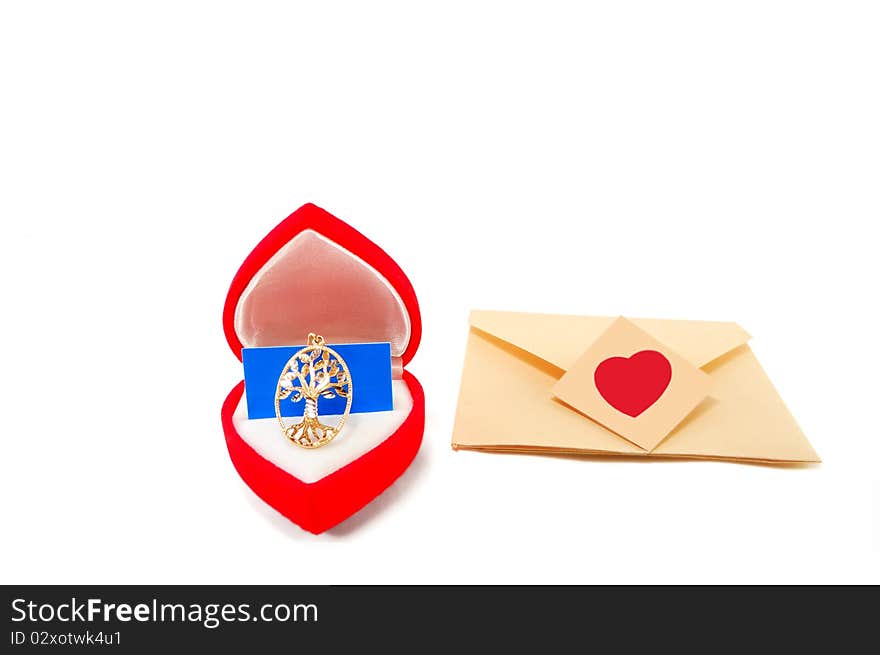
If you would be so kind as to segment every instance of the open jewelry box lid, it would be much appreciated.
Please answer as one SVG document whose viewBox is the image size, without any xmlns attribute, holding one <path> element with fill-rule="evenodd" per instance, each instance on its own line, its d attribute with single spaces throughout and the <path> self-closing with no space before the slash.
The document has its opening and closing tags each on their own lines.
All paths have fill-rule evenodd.
<svg viewBox="0 0 880 655">
<path fill-rule="evenodd" d="M 253 250 L 240 267 L 231 284 L 223 311 L 224 331 L 230 347 L 240 360 L 242 347 L 303 345 L 310 331 L 323 335 L 328 344 L 390 341 L 395 372 L 399 372 L 414 356 L 421 338 L 421 321 L 418 303 L 413 287 L 399 266 L 382 249 L 350 226 L 310 202 L 299 208 L 272 230 Z"/>
</svg>

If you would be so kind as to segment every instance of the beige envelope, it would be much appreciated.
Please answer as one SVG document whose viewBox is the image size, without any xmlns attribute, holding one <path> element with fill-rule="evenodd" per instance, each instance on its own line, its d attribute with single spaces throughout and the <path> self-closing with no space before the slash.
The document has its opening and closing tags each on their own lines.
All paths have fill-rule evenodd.
<svg viewBox="0 0 880 655">
<path fill-rule="evenodd" d="M 553 398 L 551 388 L 587 347 L 614 321 L 614 317 L 569 316 L 474 310 L 470 317 L 470 328 L 452 442 L 455 449 L 576 454 L 729 459 L 774 463 L 820 462 L 749 347 L 749 335 L 735 323 L 646 319 L 632 319 L 634 323 L 712 377 L 712 393 L 653 450 L 645 451 Z"/>
</svg>

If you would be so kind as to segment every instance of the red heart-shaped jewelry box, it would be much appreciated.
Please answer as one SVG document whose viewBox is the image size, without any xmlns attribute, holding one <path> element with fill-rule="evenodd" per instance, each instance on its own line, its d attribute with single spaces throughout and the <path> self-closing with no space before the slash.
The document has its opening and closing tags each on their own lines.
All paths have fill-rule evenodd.
<svg viewBox="0 0 880 655">
<path fill-rule="evenodd" d="M 230 457 L 241 478 L 260 498 L 299 526 L 313 533 L 323 532 L 354 514 L 381 493 L 405 471 L 419 450 L 424 430 L 424 393 L 417 379 L 404 369 L 417 350 L 421 334 L 420 312 L 415 292 L 403 271 L 382 249 L 344 222 L 316 206 L 308 203 L 294 212 L 270 232 L 247 257 L 233 279 L 224 306 L 223 323 L 227 341 L 239 360 L 243 347 L 298 345 L 304 343 L 309 331 L 323 335 L 328 343 L 390 342 L 392 355 L 394 411 L 351 415 L 342 434 L 330 444 L 315 450 L 300 449 L 283 438 L 275 419 L 247 420 L 243 381 L 234 387 L 223 404 L 221 418 Z"/>
</svg>

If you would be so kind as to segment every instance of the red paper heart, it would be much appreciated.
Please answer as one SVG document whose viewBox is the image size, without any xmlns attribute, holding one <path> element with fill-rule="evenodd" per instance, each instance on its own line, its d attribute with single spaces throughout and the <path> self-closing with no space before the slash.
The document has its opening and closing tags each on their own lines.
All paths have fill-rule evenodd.
<svg viewBox="0 0 880 655">
<path fill-rule="evenodd" d="M 594 374 L 595 385 L 600 394 L 612 407 L 632 417 L 637 417 L 656 402 L 662 395 L 668 386 L 671 379 L 671 365 L 668 359 L 658 351 L 645 350 L 636 353 L 629 358 L 619 357 L 611 357 L 601 362 L 597 367 Z"/>
</svg>

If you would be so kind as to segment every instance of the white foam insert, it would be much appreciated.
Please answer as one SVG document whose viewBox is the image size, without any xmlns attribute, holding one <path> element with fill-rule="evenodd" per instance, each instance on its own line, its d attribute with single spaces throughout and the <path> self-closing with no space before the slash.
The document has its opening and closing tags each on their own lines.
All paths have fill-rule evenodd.
<svg viewBox="0 0 880 655">
<path fill-rule="evenodd" d="M 316 482 L 360 457 L 382 442 L 399 428 L 412 410 L 413 402 L 408 386 L 403 380 L 393 380 L 392 385 L 394 410 L 382 412 L 350 414 L 342 432 L 327 445 L 316 449 L 304 449 L 293 444 L 282 434 L 276 418 L 248 420 L 245 394 L 241 399 L 233 415 L 233 425 L 240 436 L 265 459 L 302 481 L 308 483 Z M 339 416 L 322 415 L 320 419 L 323 424 L 335 425 Z"/>
</svg>

